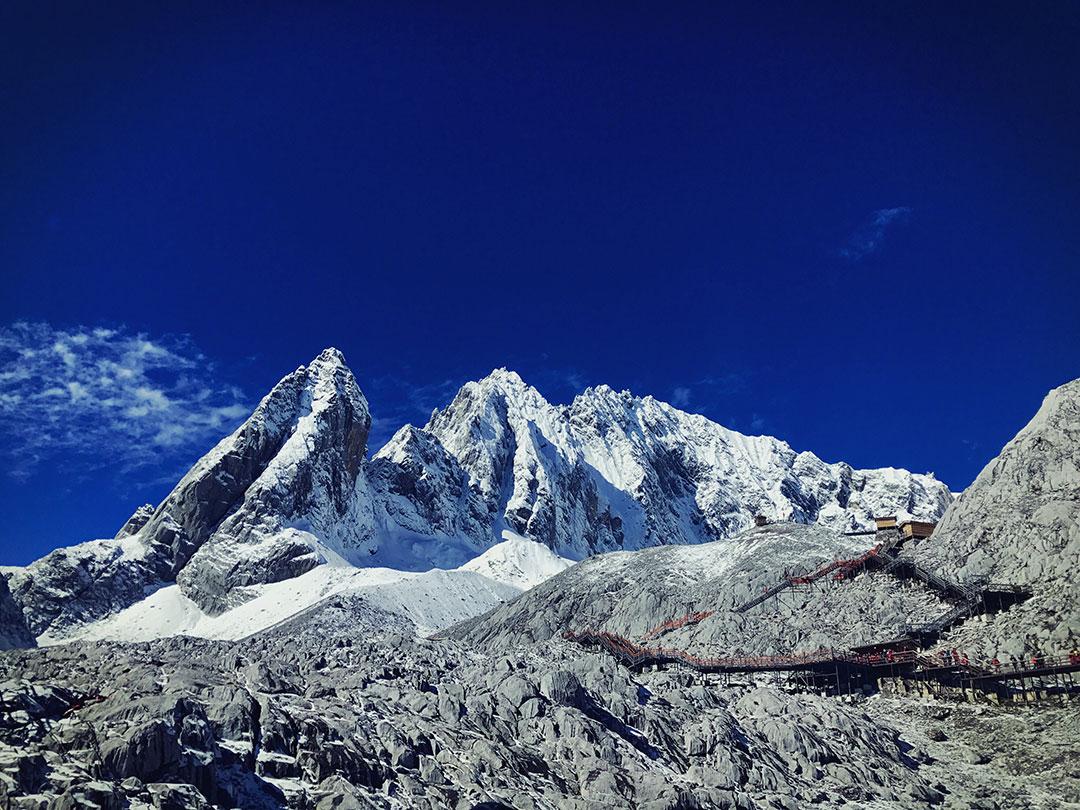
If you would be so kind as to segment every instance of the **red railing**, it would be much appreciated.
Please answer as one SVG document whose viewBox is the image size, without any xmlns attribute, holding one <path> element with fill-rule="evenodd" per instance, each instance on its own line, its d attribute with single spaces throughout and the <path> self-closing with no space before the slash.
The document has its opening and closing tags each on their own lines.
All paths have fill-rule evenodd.
<svg viewBox="0 0 1080 810">
<path fill-rule="evenodd" d="M 1063 667 L 1074 667 L 1080 669 L 1080 653 L 1054 656 L 1040 656 L 1035 660 L 1025 660 L 1019 668 L 1014 668 L 1011 663 L 994 666 L 992 662 L 971 663 L 966 657 L 957 660 L 949 655 L 948 660 L 910 650 L 875 653 L 858 653 L 829 649 L 784 655 L 708 657 L 698 656 L 681 649 L 662 646 L 645 646 L 610 632 L 587 629 L 580 632 L 566 631 L 562 638 L 586 645 L 600 646 L 630 664 L 651 660 L 681 663 L 699 669 L 719 669 L 752 671 L 785 670 L 818 664 L 845 663 L 871 667 L 913 666 L 917 670 L 922 671 L 946 668 L 952 669 L 963 668 L 974 674 L 989 676 L 1023 672 L 1035 672 Z"/>
<path fill-rule="evenodd" d="M 920 655 L 918 659 L 921 669 L 927 670 L 938 669 L 964 669 L 977 674 L 1011 676 L 1015 674 L 1036 673 L 1044 670 L 1064 668 L 1080 668 L 1080 653 L 1074 652 L 1064 654 L 1045 656 L 1035 656 L 1028 658 L 1005 661 L 998 659 L 996 664 L 992 661 L 971 662 L 965 655 L 958 658 L 947 652 L 938 654 Z"/>
<path fill-rule="evenodd" d="M 733 656 L 712 658 L 695 655 L 684 650 L 662 646 L 643 646 L 616 634 L 604 631 L 586 630 L 581 632 L 567 631 L 562 638 L 584 644 L 601 646 L 617 656 L 628 660 L 632 663 L 655 659 L 661 661 L 666 660 L 682 663 L 697 668 L 734 669 L 756 670 L 787 669 L 799 666 L 842 661 L 857 663 L 871 663 L 869 656 L 861 656 L 853 653 L 833 650 L 820 650 L 815 652 L 765 656 Z M 880 664 L 884 666 L 889 663 L 882 657 Z"/>
<path fill-rule="evenodd" d="M 869 560 L 878 556 L 886 544 L 880 544 L 858 557 L 831 561 L 812 573 L 807 574 L 787 576 L 777 584 L 764 588 L 763 593 L 735 608 L 736 612 L 740 612 L 754 606 L 788 588 L 795 586 L 812 584 L 829 573 L 836 572 L 835 579 L 843 579 L 852 572 L 865 565 Z"/>
<path fill-rule="evenodd" d="M 845 575 L 863 566 L 871 559 L 878 556 L 884 544 L 879 544 L 858 557 L 832 561 L 812 574 L 801 576 L 789 577 L 789 581 L 793 584 L 810 584 L 835 570 L 840 574 Z"/>
<path fill-rule="evenodd" d="M 647 631 L 642 637 L 647 639 L 653 638 L 666 632 L 686 626 L 695 624 L 713 615 L 715 611 L 700 611 L 689 613 L 682 617 L 669 620 Z"/>
</svg>

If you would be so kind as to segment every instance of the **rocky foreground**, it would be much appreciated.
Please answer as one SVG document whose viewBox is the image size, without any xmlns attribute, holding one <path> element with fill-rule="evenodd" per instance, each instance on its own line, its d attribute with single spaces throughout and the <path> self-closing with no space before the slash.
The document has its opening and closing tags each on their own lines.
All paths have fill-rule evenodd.
<svg viewBox="0 0 1080 810">
<path fill-rule="evenodd" d="M 821 519 L 754 528 L 713 542 L 601 554 L 561 571 L 525 593 L 432 639 L 419 638 L 408 611 L 392 611 L 355 591 L 330 596 L 246 639 L 223 641 L 177 636 L 139 643 L 77 641 L 58 647 L 0 652 L 0 793 L 5 807 L 28 808 L 440 808 L 782 808 L 982 808 L 992 810 L 1080 808 L 1080 703 L 978 706 L 879 695 L 839 698 L 788 692 L 767 677 L 720 684 L 683 670 L 631 674 L 608 657 L 563 642 L 562 630 L 601 627 L 635 638 L 652 637 L 654 627 L 693 612 L 705 617 L 664 632 L 662 644 L 713 654 L 791 652 L 893 639 L 905 623 L 937 616 L 950 605 L 922 584 L 868 572 L 738 614 L 732 608 L 784 576 L 864 552 L 876 539 L 841 535 Z M 1052 391 L 1034 419 L 946 512 L 934 536 L 901 552 L 952 582 L 1004 581 L 1031 592 L 1028 601 L 951 627 L 937 643 L 982 655 L 1060 653 L 1075 647 L 1080 630 L 1075 574 L 1080 563 L 1080 380 Z M 50 626 L 76 626 L 123 607 L 133 594 L 174 575 L 157 564 L 193 550 L 186 543 L 147 542 L 144 528 L 134 526 L 116 539 L 60 551 L 14 576 L 11 594 L 0 586 L 1 642 L 19 647 Z M 308 552 L 331 547 L 273 528 L 327 504 L 324 539 L 333 537 L 355 500 L 310 499 L 311 492 L 340 493 L 333 471 L 356 453 L 338 416 L 342 395 L 355 387 L 332 355 L 315 378 L 332 431 L 339 454 L 283 459 L 282 469 L 322 470 L 332 488 L 291 490 L 279 474 L 261 480 L 250 510 L 233 511 L 230 526 L 250 517 L 251 543 L 234 543 L 212 526 L 194 554 L 212 559 L 209 593 L 255 607 L 263 563 L 288 559 L 320 565 Z M 217 479 L 198 467 L 147 523 L 172 529 L 172 517 L 205 512 L 212 502 L 187 511 L 184 498 Z M 234 465 L 229 442 L 245 438 L 242 430 L 210 455 L 214 464 Z M 261 535 L 262 504 L 293 504 L 273 513 L 268 536 Z M 454 413 L 473 414 L 481 387 L 469 390 Z M 300 556 L 263 555 L 287 546 Z"/>
<path fill-rule="evenodd" d="M 631 675 L 608 658 L 556 642 L 488 655 L 447 640 L 426 640 L 376 629 L 378 617 L 356 632 L 354 605 L 331 605 L 302 624 L 239 643 L 177 638 L 136 645 L 78 643 L 44 650 L 7 652 L 1 659 L 0 792 L 6 807 L 309 808 L 758 808 L 847 807 L 1058 808 L 1080 804 L 1080 780 L 1075 770 L 1080 727 L 1078 707 L 1011 709 L 934 704 L 878 697 L 848 703 L 750 682 L 724 687 L 678 671 Z"/>
</svg>

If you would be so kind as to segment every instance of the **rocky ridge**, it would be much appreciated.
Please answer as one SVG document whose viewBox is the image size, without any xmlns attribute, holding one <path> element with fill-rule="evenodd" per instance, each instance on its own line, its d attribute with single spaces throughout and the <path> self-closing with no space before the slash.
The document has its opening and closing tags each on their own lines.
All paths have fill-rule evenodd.
<svg viewBox="0 0 1080 810">
<path fill-rule="evenodd" d="M 790 574 L 810 572 L 835 559 L 857 557 L 876 544 L 874 536 L 845 537 L 825 527 L 787 523 L 751 529 L 730 539 L 696 546 L 673 546 L 597 555 L 544 582 L 513 601 L 450 629 L 447 633 L 470 645 L 500 649 L 555 639 L 567 630 L 597 629 L 640 640 L 666 622 L 693 614 L 708 614 L 702 619 L 664 632 L 652 642 L 709 655 L 773 655 L 815 650 L 821 647 L 842 649 L 894 637 L 907 622 L 930 620 L 950 607 L 918 581 L 902 584 L 886 575 L 861 575 L 851 582 L 825 580 L 812 590 L 794 590 L 742 614 L 732 609 Z"/>
<path fill-rule="evenodd" d="M 254 598 L 263 586 L 296 577 L 324 563 L 409 569 L 455 568 L 496 543 L 505 529 L 541 542 L 561 556 L 577 559 L 602 551 L 723 539 L 752 524 L 754 514 L 840 528 L 865 527 L 873 515 L 884 511 L 935 519 L 952 498 L 946 487 L 932 478 L 893 469 L 858 471 L 845 464 L 827 464 L 774 438 L 744 436 L 655 400 L 601 387 L 587 390 L 569 406 L 553 406 L 512 372 L 498 370 L 480 382 L 466 384 L 446 409 L 435 413 L 424 428 L 406 426 L 369 460 L 366 447 L 371 421 L 368 405 L 340 351 L 329 349 L 281 380 L 240 427 L 199 460 L 156 509 L 140 508 L 112 540 L 92 541 L 56 551 L 11 575 L 11 589 L 33 632 L 57 638 L 129 606 L 173 582 L 208 615 L 220 614 Z"/>
<path fill-rule="evenodd" d="M 0 650 L 30 647 L 34 646 L 34 637 L 26 623 L 21 608 L 11 595 L 6 576 L 0 572 Z"/>
<path fill-rule="evenodd" d="M 629 673 L 608 658 L 559 642 L 496 651 L 419 638 L 402 622 L 343 600 L 252 639 L 232 643 L 180 637 L 133 645 L 75 643 L 43 650 L 13 651 L 0 656 L 0 797 L 12 806 L 96 806 L 104 808 L 462 808 L 584 809 L 596 807 L 683 810 L 856 806 L 892 810 L 927 807 L 1027 810 L 1070 806 L 1080 800 L 1080 781 L 1064 764 L 1075 751 L 1078 715 L 1073 707 L 1016 713 L 876 698 L 851 702 L 785 691 L 744 678 L 725 685 L 674 672 Z"/>
<path fill-rule="evenodd" d="M 953 646 L 961 645 L 984 656 L 1013 655 L 1025 657 L 1054 650 L 1070 650 L 1080 646 L 1080 484 L 1080 379 L 1051 390 L 1033 419 L 1000 452 L 946 511 L 931 541 L 916 550 L 917 559 L 926 566 L 967 580 L 978 578 L 1026 586 L 1033 597 L 1013 609 L 961 628 L 949 639 Z"/>
</svg>

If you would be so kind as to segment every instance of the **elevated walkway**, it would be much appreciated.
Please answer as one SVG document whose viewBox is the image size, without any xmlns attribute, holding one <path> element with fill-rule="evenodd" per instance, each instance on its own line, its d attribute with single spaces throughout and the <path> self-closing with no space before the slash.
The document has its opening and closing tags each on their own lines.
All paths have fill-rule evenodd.
<svg viewBox="0 0 1080 810">
<path fill-rule="evenodd" d="M 835 579 L 847 579 L 862 571 L 886 573 L 898 579 L 916 579 L 954 605 L 946 612 L 928 623 L 905 625 L 902 629 L 903 637 L 916 638 L 924 647 L 934 643 L 944 632 L 972 616 L 1000 611 L 1027 598 L 1031 594 L 1020 586 L 979 580 L 964 584 L 951 581 L 899 554 L 901 548 L 907 538 L 898 531 L 885 530 L 876 533 L 883 541 L 857 558 L 837 560 L 825 565 L 808 575 L 787 577 L 757 596 L 735 607 L 734 612 L 743 613 L 794 587 L 812 584 L 832 573 Z"/>
<path fill-rule="evenodd" d="M 900 533 L 895 533 L 893 537 L 888 538 L 860 556 L 853 558 L 835 560 L 808 574 L 787 577 L 757 596 L 735 607 L 734 612 L 743 613 L 757 606 L 787 590 L 800 586 L 810 585 L 831 574 L 836 578 L 847 578 L 890 554 L 895 547 L 902 541 Z"/>
<path fill-rule="evenodd" d="M 852 650 L 828 650 L 788 655 L 703 657 L 678 648 L 650 644 L 646 641 L 675 629 L 703 621 L 714 613 L 700 610 L 663 623 L 645 633 L 646 643 L 638 643 L 609 632 L 590 629 L 564 632 L 564 639 L 606 651 L 624 666 L 637 671 L 650 667 L 681 666 L 703 674 L 793 672 L 804 686 L 838 691 L 879 683 L 881 678 L 914 678 L 967 689 L 992 687 L 1000 693 L 1003 681 L 1065 676 L 1080 669 L 1080 654 L 1052 661 L 1043 658 L 1038 667 L 1018 667 L 1010 670 L 951 659 L 944 661 L 920 654 L 917 650 L 933 645 L 943 633 L 975 615 L 1000 611 L 1029 597 L 1030 593 L 1022 587 L 980 579 L 962 583 L 951 581 L 899 553 L 908 537 L 899 530 L 884 529 L 854 534 L 875 534 L 880 541 L 872 548 L 856 557 L 831 561 L 806 574 L 790 575 L 753 598 L 734 607 L 732 612 L 743 613 L 793 588 L 810 587 L 825 578 L 848 579 L 860 572 L 884 573 L 897 580 L 916 579 L 951 605 L 947 611 L 928 622 L 904 625 L 898 638 Z"/>
<path fill-rule="evenodd" d="M 832 669 L 839 663 L 862 665 L 885 665 L 884 656 L 862 656 L 849 651 L 827 650 L 792 655 L 704 657 L 693 654 L 681 649 L 659 645 L 651 646 L 640 645 L 624 637 L 608 632 L 589 629 L 578 632 L 568 631 L 563 634 L 563 638 L 585 646 L 603 649 L 629 669 L 639 671 L 647 667 L 680 665 L 701 673 L 742 673 Z M 910 663 L 914 663 L 914 655 L 906 659 Z"/>
<path fill-rule="evenodd" d="M 902 678 L 914 681 L 931 681 L 946 686 L 1000 693 L 1007 689 L 1006 682 L 1019 680 L 1023 683 L 1053 680 L 1072 692 L 1078 688 L 1072 675 L 1080 670 L 1080 654 L 1043 657 L 1012 667 L 950 659 L 946 661 L 911 650 L 882 653 L 860 653 L 850 650 L 825 649 L 814 652 L 787 655 L 710 657 L 697 655 L 681 649 L 662 646 L 643 646 L 616 634 L 598 630 L 566 631 L 562 637 L 586 647 L 603 650 L 628 669 L 639 672 L 648 668 L 685 668 L 703 674 L 770 673 L 794 673 L 798 683 L 807 688 L 840 694 L 869 686 L 875 688 L 881 678 Z"/>
</svg>

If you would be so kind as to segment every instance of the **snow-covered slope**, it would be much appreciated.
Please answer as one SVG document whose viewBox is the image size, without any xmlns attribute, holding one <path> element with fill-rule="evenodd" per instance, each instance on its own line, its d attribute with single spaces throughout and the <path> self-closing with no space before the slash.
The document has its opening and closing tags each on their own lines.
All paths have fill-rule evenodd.
<svg viewBox="0 0 1080 810">
<path fill-rule="evenodd" d="M 641 398 L 603 386 L 588 389 L 568 406 L 553 406 L 512 371 L 498 370 L 479 382 L 466 384 L 446 409 L 435 413 L 422 431 L 410 426 L 397 435 L 375 458 L 412 467 L 430 480 L 458 480 L 467 475 L 469 520 L 457 524 L 472 536 L 488 537 L 503 527 L 545 543 L 562 556 L 579 559 L 599 551 L 710 541 L 730 536 L 752 525 L 755 513 L 772 519 L 820 524 L 839 530 L 870 527 L 874 515 L 886 513 L 937 520 L 952 498 L 947 488 L 932 477 L 894 469 L 856 470 L 843 463 L 827 464 L 809 452 L 797 453 L 784 442 L 771 437 L 743 435 L 649 397 Z M 477 526 L 486 512 L 490 527 Z M 423 448 L 422 460 L 410 447 Z"/>
<path fill-rule="evenodd" d="M 517 587 L 523 590 L 528 590 L 573 565 L 572 561 L 558 556 L 544 545 L 506 530 L 502 533 L 504 540 L 462 566 L 459 570 L 476 572 L 490 579 Z"/>
<path fill-rule="evenodd" d="M 249 587 L 246 600 L 224 612 L 207 613 L 176 584 L 160 587 L 138 602 L 103 619 L 79 626 L 73 632 L 43 635 L 37 640 L 43 647 L 75 640 L 107 640 L 137 642 L 177 635 L 187 635 L 213 639 L 236 640 L 276 627 L 338 597 L 349 597 L 354 611 L 392 615 L 401 619 L 417 633 L 427 635 L 487 611 L 511 599 L 574 564 L 553 554 L 545 545 L 508 533 L 506 539 L 457 570 L 433 570 L 421 573 L 384 568 L 343 565 L 321 565 L 294 578 Z"/>
<path fill-rule="evenodd" d="M 641 399 L 603 386 L 585 391 L 568 406 L 554 406 L 512 372 L 501 370 L 463 388 L 424 428 L 405 426 L 372 458 L 365 457 L 371 418 L 366 399 L 339 351 L 328 349 L 281 380 L 240 427 L 199 460 L 157 508 L 140 507 L 113 540 L 90 542 L 57 551 L 11 575 L 11 590 L 34 634 L 65 638 L 78 626 L 105 618 L 172 584 L 205 614 L 223 614 L 263 595 L 266 586 L 296 578 L 322 565 L 380 567 L 418 572 L 459 567 L 499 543 L 505 531 L 543 544 L 554 553 L 547 558 L 535 548 L 514 543 L 475 563 L 475 570 L 519 585 L 534 581 L 534 566 L 553 571 L 560 557 L 579 559 L 600 551 L 725 539 L 752 524 L 754 514 L 836 528 L 865 527 L 873 515 L 885 512 L 937 519 L 952 497 L 934 478 L 891 469 L 858 471 L 842 463 L 828 464 L 777 439 L 742 435 L 648 397 Z"/>
<path fill-rule="evenodd" d="M 248 600 L 222 613 L 208 614 L 176 585 L 164 586 L 139 602 L 103 620 L 80 627 L 77 632 L 59 638 L 46 634 L 37 639 L 43 647 L 75 640 L 107 640 L 137 642 L 178 635 L 187 635 L 213 639 L 237 640 L 274 627 L 335 597 L 360 597 L 365 606 L 404 618 L 414 626 L 416 633 L 426 635 L 486 611 L 519 595 L 523 589 L 468 571 L 401 572 L 389 569 L 345 567 L 324 565 L 287 580 L 253 587 Z"/>
</svg>

